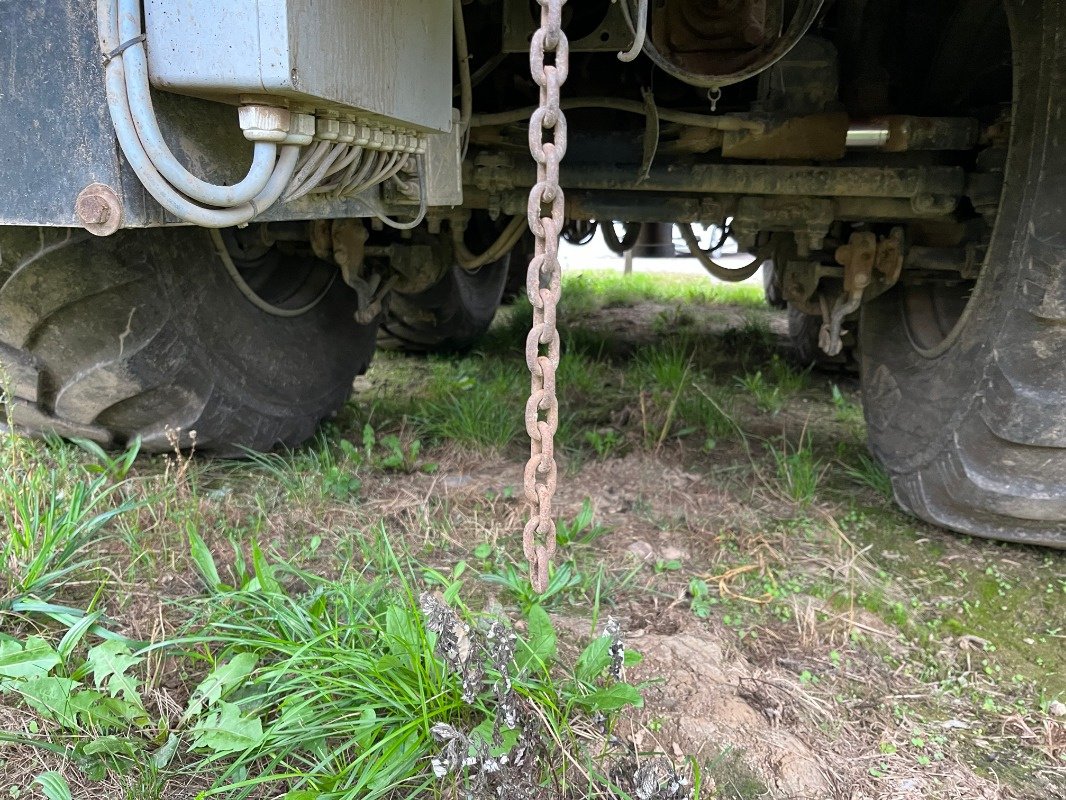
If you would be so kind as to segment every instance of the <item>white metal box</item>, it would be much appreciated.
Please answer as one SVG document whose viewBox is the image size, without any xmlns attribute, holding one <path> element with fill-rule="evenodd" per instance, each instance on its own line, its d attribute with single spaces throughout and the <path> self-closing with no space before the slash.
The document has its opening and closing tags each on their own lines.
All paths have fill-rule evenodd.
<svg viewBox="0 0 1066 800">
<path fill-rule="evenodd" d="M 451 127 L 452 0 L 144 0 L 145 24 L 150 76 L 153 86 L 168 91 L 236 103 L 242 95 L 277 97 L 320 111 L 353 109 L 427 131 L 447 132 Z"/>
</svg>

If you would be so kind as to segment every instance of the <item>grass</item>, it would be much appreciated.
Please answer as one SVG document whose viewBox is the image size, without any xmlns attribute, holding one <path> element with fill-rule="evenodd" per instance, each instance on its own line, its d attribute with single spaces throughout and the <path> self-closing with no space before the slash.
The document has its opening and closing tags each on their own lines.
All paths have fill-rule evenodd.
<svg viewBox="0 0 1066 800">
<path fill-rule="evenodd" d="M 893 495 L 891 479 L 885 469 L 873 458 L 867 454 L 861 452 L 856 455 L 856 465 L 844 465 L 844 473 L 856 483 L 871 489 L 889 500 Z"/>
<path fill-rule="evenodd" d="M 806 387 L 808 373 L 795 371 L 781 356 L 774 354 L 766 368 L 747 373 L 737 378 L 737 383 L 752 399 L 759 410 L 776 415 L 785 407 L 789 400 Z"/>
<path fill-rule="evenodd" d="M 470 741 L 478 760 L 501 756 L 520 744 L 532 752 L 561 741 L 588 776 L 607 785 L 612 782 L 574 737 L 585 715 L 610 713 L 641 701 L 636 688 L 605 675 L 612 668 L 606 645 L 594 638 L 570 671 L 556 677 L 556 635 L 550 621 L 535 603 L 527 608 L 529 636 L 519 640 L 497 621 L 485 635 L 470 626 L 465 609 L 456 612 L 428 595 L 418 598 L 405 565 L 392 554 L 388 575 L 346 574 L 330 580 L 268 560 L 253 542 L 251 563 L 236 571 L 249 577 L 238 587 L 224 586 L 212 557 L 202 550 L 196 557 L 209 594 L 186 605 L 188 620 L 176 636 L 144 647 L 127 640 L 109 640 L 82 650 L 83 630 L 67 634 L 56 648 L 39 636 L 6 645 L 0 658 L 0 675 L 7 693 L 18 697 L 44 720 L 44 731 L 23 741 L 47 748 L 50 734 L 62 734 L 72 755 L 96 775 L 139 773 L 137 781 L 163 782 L 211 777 L 206 796 L 248 797 L 285 792 L 288 798 L 311 796 L 328 800 L 374 799 L 427 792 L 442 777 L 429 762 L 433 754 L 440 763 L 441 726 Z M 147 715 L 146 665 L 161 655 L 177 661 L 180 671 L 200 676 L 182 709 L 157 722 Z M 521 784 L 565 779 L 571 764 L 542 758 L 526 769 L 502 767 L 508 778 Z M 465 749 L 449 770 L 460 783 L 472 777 Z M 456 656 L 456 635 L 470 652 Z"/>
<path fill-rule="evenodd" d="M 423 405 L 416 411 L 415 421 L 420 430 L 428 437 L 437 441 L 451 441 L 457 444 L 484 449 L 502 449 L 514 442 L 523 427 L 521 418 L 512 412 L 520 400 L 518 376 L 509 376 L 503 379 L 480 385 L 477 390 L 459 391 Z"/>
<path fill-rule="evenodd" d="M 642 386 L 646 386 L 656 392 L 672 395 L 684 390 L 691 373 L 694 356 L 692 344 L 683 340 L 669 342 L 663 345 L 650 347 L 639 352 L 635 360 L 633 371 L 636 378 Z"/>
<path fill-rule="evenodd" d="M 102 533 L 113 518 L 133 508 L 133 502 L 120 498 L 123 486 L 112 479 L 120 470 L 92 465 L 89 470 L 37 456 L 36 449 L 24 441 L 5 436 L 0 452 L 0 565 L 0 610 L 18 610 L 30 601 L 48 601 L 70 580 L 79 579 L 99 565 L 99 560 L 88 553 L 89 545 Z M 138 451 L 135 443 L 126 454 L 127 458 L 115 462 L 131 461 Z M 53 446 L 61 454 L 65 448 Z"/>
<path fill-rule="evenodd" d="M 792 444 L 783 436 L 777 446 L 771 444 L 770 451 L 773 457 L 779 488 L 793 501 L 802 505 L 809 505 L 814 501 L 820 483 L 826 468 L 813 453 L 808 436 L 803 432 L 798 443 Z"/>
<path fill-rule="evenodd" d="M 566 278 L 560 392 L 560 491 L 555 500 L 560 547 L 547 596 L 532 592 L 522 555 L 525 371 L 522 353 L 528 310 L 505 309 L 489 337 L 468 354 L 423 359 L 381 353 L 350 406 L 305 447 L 230 462 L 106 453 L 57 443 L 0 440 L 0 588 L 0 791 L 24 798 L 35 779 L 77 798 L 258 797 L 489 798 L 499 789 L 539 784 L 552 796 L 635 798 L 637 778 L 691 783 L 700 797 L 757 798 L 774 786 L 798 795 L 812 792 L 787 783 L 804 769 L 789 747 L 766 752 L 758 742 L 791 735 L 806 743 L 817 765 L 855 796 L 879 797 L 911 784 L 930 797 L 1063 795 L 1063 727 L 1051 710 L 1066 698 L 1066 640 L 1059 620 L 1066 579 L 1062 554 L 969 540 L 916 523 L 890 506 L 886 474 L 864 450 L 861 402 L 854 379 L 798 370 L 780 344 L 775 317 L 754 305 L 758 289 L 587 274 Z M 649 658 L 642 665 L 612 633 L 619 626 Z M 532 755 L 524 772 L 500 760 L 522 746 Z M 656 748 L 681 755 L 666 765 L 647 756 Z"/>
<path fill-rule="evenodd" d="M 607 307 L 631 306 L 641 302 L 717 305 L 726 303 L 751 308 L 762 308 L 765 302 L 762 287 L 746 284 L 725 284 L 702 279 L 637 273 L 627 276 L 608 271 L 596 271 L 563 276 L 564 312 L 576 313 Z"/>
</svg>

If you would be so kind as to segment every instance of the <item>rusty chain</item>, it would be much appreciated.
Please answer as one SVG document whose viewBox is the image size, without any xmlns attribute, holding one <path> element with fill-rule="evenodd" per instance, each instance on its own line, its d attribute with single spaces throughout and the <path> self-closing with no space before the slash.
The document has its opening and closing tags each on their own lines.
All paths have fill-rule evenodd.
<svg viewBox="0 0 1066 800">
<path fill-rule="evenodd" d="M 557 486 L 558 470 L 554 455 L 554 436 L 558 427 L 559 412 L 556 391 L 556 375 L 560 354 L 560 338 L 556 326 L 556 311 L 561 292 L 561 278 L 558 257 L 559 237 L 564 224 L 564 194 L 559 184 L 559 168 L 567 146 L 566 119 L 560 107 L 560 89 L 569 72 L 568 40 L 561 28 L 563 0 L 537 0 L 541 7 L 541 25 L 532 38 L 530 53 L 531 76 L 540 88 L 540 103 L 530 118 L 529 135 L 530 152 L 537 164 L 537 182 L 529 194 L 528 222 L 535 239 L 535 252 L 527 271 L 527 292 L 533 308 L 533 323 L 526 342 L 526 359 L 531 375 L 531 393 L 525 409 L 525 423 L 531 442 L 531 456 L 524 470 L 524 493 L 532 511 L 523 531 L 523 546 L 534 590 L 542 594 L 547 588 L 550 563 L 556 549 L 556 526 L 552 513 L 552 499 Z"/>
</svg>

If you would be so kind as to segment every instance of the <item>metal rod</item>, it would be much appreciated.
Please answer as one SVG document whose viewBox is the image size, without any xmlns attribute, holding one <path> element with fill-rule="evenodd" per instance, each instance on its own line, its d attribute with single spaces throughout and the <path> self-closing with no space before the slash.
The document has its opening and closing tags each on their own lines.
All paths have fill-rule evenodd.
<svg viewBox="0 0 1066 800">
<path fill-rule="evenodd" d="M 851 148 L 879 148 L 885 145 L 889 139 L 890 131 L 887 126 L 874 125 L 852 124 L 848 129 L 846 136 L 846 147 Z"/>
<path fill-rule="evenodd" d="M 921 195 L 958 198 L 964 191 L 965 171 L 958 167 L 829 167 L 699 164 L 652 168 L 647 178 L 637 183 L 630 170 L 596 166 L 570 166 L 561 176 L 562 185 L 568 189 L 680 192 L 703 194 L 782 195 L 786 196 L 911 198 Z M 531 185 L 536 181 L 533 172 L 526 167 L 514 170 L 513 178 L 516 186 Z"/>
</svg>

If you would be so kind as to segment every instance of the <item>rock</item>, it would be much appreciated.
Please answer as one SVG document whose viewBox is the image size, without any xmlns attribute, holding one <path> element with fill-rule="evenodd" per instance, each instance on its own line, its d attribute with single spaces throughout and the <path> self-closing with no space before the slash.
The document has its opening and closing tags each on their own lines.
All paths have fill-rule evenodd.
<svg viewBox="0 0 1066 800">
<path fill-rule="evenodd" d="M 665 546 L 660 549 L 660 556 L 663 561 L 685 561 L 690 555 L 684 550 L 680 548 L 672 546 Z"/>
<path fill-rule="evenodd" d="M 831 785 L 818 754 L 802 740 L 781 726 L 774 726 L 763 713 L 738 696 L 737 685 L 740 678 L 750 674 L 750 666 L 732 656 L 727 657 L 719 643 L 704 635 L 682 633 L 669 636 L 648 635 L 641 638 L 637 647 L 645 659 L 627 675 L 630 681 L 666 679 L 645 689 L 645 713 L 648 717 L 668 720 L 657 737 L 661 741 L 676 740 L 685 752 L 695 753 L 733 747 L 744 753 L 744 761 L 766 781 L 777 797 L 832 797 Z"/>
<path fill-rule="evenodd" d="M 1066 716 L 1066 703 L 1056 700 L 1049 704 L 1048 710 L 1051 715 L 1057 717 L 1062 717 Z"/>
<path fill-rule="evenodd" d="M 650 543 L 642 540 L 636 540 L 627 547 L 627 551 L 636 557 L 638 561 L 647 562 L 653 561 L 655 557 L 654 549 Z"/>
</svg>

